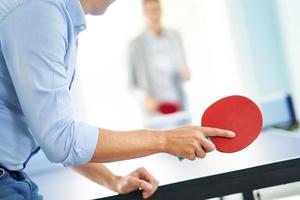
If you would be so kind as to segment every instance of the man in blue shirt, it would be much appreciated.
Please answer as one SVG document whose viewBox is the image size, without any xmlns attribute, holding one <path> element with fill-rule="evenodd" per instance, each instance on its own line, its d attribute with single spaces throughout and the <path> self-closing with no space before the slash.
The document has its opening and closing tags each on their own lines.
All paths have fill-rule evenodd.
<svg viewBox="0 0 300 200">
<path fill-rule="evenodd" d="M 23 171 L 30 158 L 41 148 L 49 160 L 55 163 L 61 163 L 67 167 L 72 167 L 81 174 L 100 184 L 118 193 L 125 194 L 140 188 L 143 190 L 143 197 L 147 198 L 155 192 L 158 186 L 158 181 L 143 168 L 138 169 L 126 176 L 117 176 L 112 173 L 100 163 L 136 158 L 161 152 L 165 152 L 175 156 L 182 156 L 191 160 L 197 157 L 204 158 L 207 152 L 212 152 L 216 148 L 205 136 L 233 137 L 234 133 L 218 129 L 188 126 L 170 130 L 142 130 L 130 131 L 126 133 L 98 128 L 83 122 L 76 122 L 74 118 L 70 92 L 75 73 L 77 42 L 77 35 L 85 29 L 85 14 L 101 15 L 114 0 L 0 0 L 0 141 L 0 199 L 43 199 L 38 193 L 38 188 L 27 176 Z"/>
</svg>

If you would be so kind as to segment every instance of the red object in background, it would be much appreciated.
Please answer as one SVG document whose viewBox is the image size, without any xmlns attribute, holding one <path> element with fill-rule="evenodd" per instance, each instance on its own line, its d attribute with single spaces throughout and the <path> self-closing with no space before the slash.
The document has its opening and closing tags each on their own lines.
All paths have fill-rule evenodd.
<svg viewBox="0 0 300 200">
<path fill-rule="evenodd" d="M 160 113 L 165 114 L 170 114 L 175 113 L 179 111 L 180 111 L 181 107 L 179 103 L 175 102 L 161 102 L 160 104 L 159 102 L 158 110 Z"/>
<path fill-rule="evenodd" d="M 229 139 L 230 138 L 212 137 L 210 138 L 212 142 L 216 145 L 216 149 L 221 152 L 228 153 L 236 152 L 241 150 L 245 148 L 253 142 L 259 135 L 262 129 L 263 120 L 261 112 L 258 106 L 251 100 L 245 97 L 241 96 L 230 96 L 222 99 L 216 102 L 209 107 L 204 113 L 202 117 L 202 127 L 211 127 L 223 129 L 232 131 L 236 134 L 235 138 Z"/>
</svg>

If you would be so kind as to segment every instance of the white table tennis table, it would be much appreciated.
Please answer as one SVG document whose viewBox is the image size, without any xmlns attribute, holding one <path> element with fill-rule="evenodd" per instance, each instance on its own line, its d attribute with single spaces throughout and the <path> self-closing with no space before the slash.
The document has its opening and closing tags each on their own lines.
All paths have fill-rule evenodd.
<svg viewBox="0 0 300 200">
<path fill-rule="evenodd" d="M 254 199 L 251 191 L 258 189 L 278 185 L 300 181 L 300 137 L 298 134 L 276 129 L 270 129 L 264 131 L 254 143 L 242 151 L 232 154 L 226 154 L 218 152 L 211 153 L 203 160 L 199 159 L 194 161 L 185 160 L 181 162 L 175 157 L 165 154 L 158 154 L 143 158 L 107 164 L 112 171 L 119 175 L 124 175 L 139 167 L 143 166 L 153 174 L 160 182 L 160 186 L 158 190 L 151 199 L 156 200 L 170 199 L 174 200 L 185 199 L 193 200 L 205 199 L 239 193 L 243 193 L 245 199 L 250 200 Z M 66 199 L 79 200 L 92 199 L 135 200 L 142 199 L 140 192 L 138 191 L 131 194 L 122 196 L 114 193 L 105 188 L 98 185 L 77 174 L 70 169 L 64 168 L 60 168 L 44 174 L 40 174 L 30 173 L 31 177 L 40 187 L 40 192 L 48 200 Z"/>
</svg>

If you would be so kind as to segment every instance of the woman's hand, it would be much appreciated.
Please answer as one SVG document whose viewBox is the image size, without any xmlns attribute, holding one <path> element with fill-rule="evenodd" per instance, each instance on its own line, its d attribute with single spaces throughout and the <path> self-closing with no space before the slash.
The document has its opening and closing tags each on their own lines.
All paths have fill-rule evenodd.
<svg viewBox="0 0 300 200">
<path fill-rule="evenodd" d="M 158 102 L 152 97 L 148 95 L 145 97 L 144 104 L 145 108 L 149 113 L 153 113 L 157 112 L 158 106 Z"/>
<path fill-rule="evenodd" d="M 179 72 L 181 77 L 182 77 L 183 80 L 187 81 L 191 79 L 191 73 L 188 67 L 182 67 Z"/>
<path fill-rule="evenodd" d="M 167 130 L 163 133 L 165 140 L 165 152 L 175 156 L 182 157 L 186 158 L 190 160 L 195 160 L 196 157 L 201 158 L 205 158 L 206 154 L 215 150 L 215 145 L 206 137 L 227 137 L 231 138 L 235 136 L 234 132 L 213 128 L 202 127 L 194 126 L 185 126 L 180 128 Z"/>
<path fill-rule="evenodd" d="M 143 190 L 143 198 L 145 199 L 150 197 L 157 189 L 159 184 L 158 180 L 153 177 L 147 170 L 143 168 L 139 168 L 128 175 L 126 176 L 122 176 L 116 177 L 116 178 L 113 190 L 118 193 L 121 194 L 127 194 L 134 191 L 139 190 Z"/>
</svg>

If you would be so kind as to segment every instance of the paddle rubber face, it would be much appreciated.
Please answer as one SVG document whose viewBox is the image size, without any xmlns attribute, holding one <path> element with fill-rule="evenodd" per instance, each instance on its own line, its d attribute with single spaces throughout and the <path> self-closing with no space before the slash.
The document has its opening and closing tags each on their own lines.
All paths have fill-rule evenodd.
<svg viewBox="0 0 300 200">
<path fill-rule="evenodd" d="M 223 129 L 232 131 L 236 134 L 235 138 L 231 138 L 211 137 L 211 141 L 215 144 L 217 150 L 221 152 L 227 153 L 231 153 L 239 151 L 245 148 L 253 142 L 258 137 L 260 133 L 262 128 L 263 120 L 261 112 L 258 106 L 251 100 L 245 97 L 241 96 L 230 96 L 222 99 L 216 102 L 209 107 L 204 113 L 202 117 L 202 127 L 210 127 Z"/>
</svg>

